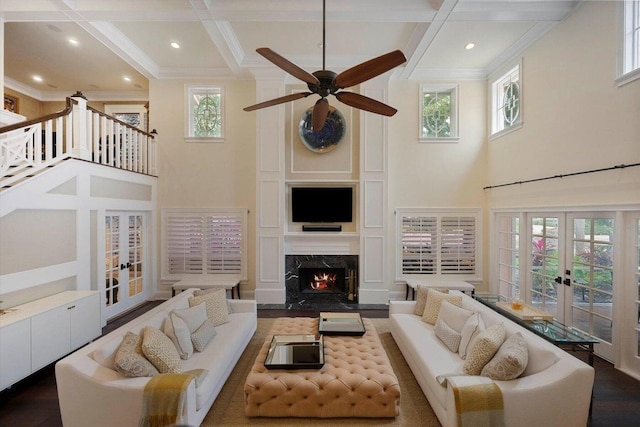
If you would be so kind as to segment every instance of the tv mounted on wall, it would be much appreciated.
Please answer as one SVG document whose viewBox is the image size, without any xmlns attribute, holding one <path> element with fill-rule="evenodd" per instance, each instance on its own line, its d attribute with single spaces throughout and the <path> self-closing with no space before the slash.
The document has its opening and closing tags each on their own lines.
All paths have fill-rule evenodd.
<svg viewBox="0 0 640 427">
<path fill-rule="evenodd" d="M 353 201 L 352 197 L 353 187 L 291 187 L 292 222 L 320 223 L 352 222 L 352 207 Z"/>
</svg>

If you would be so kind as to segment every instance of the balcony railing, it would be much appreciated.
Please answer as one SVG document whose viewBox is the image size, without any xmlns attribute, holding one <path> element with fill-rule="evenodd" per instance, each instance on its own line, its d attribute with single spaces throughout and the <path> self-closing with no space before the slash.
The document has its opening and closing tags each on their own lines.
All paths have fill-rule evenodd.
<svg viewBox="0 0 640 427">
<path fill-rule="evenodd" d="M 48 167 L 70 158 L 74 158 L 157 177 L 157 140 L 155 132 L 148 133 L 87 106 L 87 100 L 79 93 L 66 100 L 66 108 L 62 111 L 35 119 L 0 128 L 0 186 L 5 187 L 10 186 Z"/>
</svg>

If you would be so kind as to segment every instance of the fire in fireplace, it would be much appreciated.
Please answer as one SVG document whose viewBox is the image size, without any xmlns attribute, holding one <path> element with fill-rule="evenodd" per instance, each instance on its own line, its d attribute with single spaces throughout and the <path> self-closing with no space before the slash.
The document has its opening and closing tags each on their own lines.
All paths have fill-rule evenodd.
<svg viewBox="0 0 640 427">
<path fill-rule="evenodd" d="M 345 285 L 345 268 L 299 268 L 299 275 L 300 278 L 298 282 L 300 287 L 300 292 L 307 293 L 323 292 L 324 293 L 342 293 L 346 292 Z"/>
</svg>

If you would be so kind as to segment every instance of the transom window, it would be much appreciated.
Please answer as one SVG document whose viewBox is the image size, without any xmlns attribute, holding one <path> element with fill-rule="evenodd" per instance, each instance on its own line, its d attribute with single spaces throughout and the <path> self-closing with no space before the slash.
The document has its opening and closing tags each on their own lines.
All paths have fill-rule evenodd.
<svg viewBox="0 0 640 427">
<path fill-rule="evenodd" d="M 640 77 L 640 0 L 623 1 L 623 43 L 623 48 L 621 72 L 621 76 L 620 83 L 625 83 Z"/>
<path fill-rule="evenodd" d="M 458 134 L 458 110 L 457 106 L 458 102 L 457 86 L 440 86 L 424 85 L 421 87 L 420 112 L 421 110 L 420 140 L 429 141 L 445 140 L 446 141 L 457 140 Z"/>
<path fill-rule="evenodd" d="M 457 277 L 464 280 L 477 279 L 480 275 L 479 238 L 480 210 L 449 211 L 438 211 L 426 209 L 398 209 L 396 219 L 397 236 L 399 252 L 397 256 L 397 270 L 402 277 L 417 275 L 435 275 L 451 277 Z"/>
<path fill-rule="evenodd" d="M 492 82 L 491 87 L 492 96 L 491 105 L 492 124 L 491 129 L 491 135 L 495 135 L 501 132 L 514 129 L 521 124 L 521 89 L 520 66 L 519 64 L 497 79 Z"/>
<path fill-rule="evenodd" d="M 188 121 L 187 138 L 197 141 L 220 140 L 223 138 L 223 124 L 224 114 L 222 89 L 218 87 L 198 86 L 189 86 L 187 89 L 187 109 Z"/>
</svg>

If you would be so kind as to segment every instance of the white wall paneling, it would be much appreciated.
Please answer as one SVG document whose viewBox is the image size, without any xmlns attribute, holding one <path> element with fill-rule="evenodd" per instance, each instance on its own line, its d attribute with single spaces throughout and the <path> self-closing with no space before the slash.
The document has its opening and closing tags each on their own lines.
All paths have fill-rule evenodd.
<svg viewBox="0 0 640 427">
<path fill-rule="evenodd" d="M 263 181 L 259 183 L 259 191 L 258 195 L 259 199 L 260 212 L 259 219 L 261 228 L 278 228 L 282 226 L 284 216 L 283 212 L 284 204 L 282 193 L 282 186 L 280 181 L 274 180 L 269 181 Z"/>
<path fill-rule="evenodd" d="M 376 181 L 364 181 L 364 210 L 364 228 L 383 228 L 384 226 L 385 188 L 384 181 L 380 180 Z"/>
</svg>

